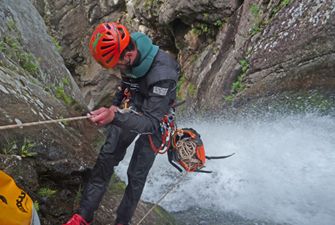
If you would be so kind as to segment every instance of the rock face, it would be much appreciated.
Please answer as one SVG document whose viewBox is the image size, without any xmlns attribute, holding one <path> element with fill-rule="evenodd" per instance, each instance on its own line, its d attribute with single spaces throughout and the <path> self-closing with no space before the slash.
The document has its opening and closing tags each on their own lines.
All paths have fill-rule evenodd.
<svg viewBox="0 0 335 225">
<path fill-rule="evenodd" d="M 41 16 L 29 0 L 2 0 L 0 6 L 0 126 L 11 124 L 56 119 L 79 116 L 88 111 L 80 90 L 66 66 L 49 34 Z M 97 153 L 98 147 L 102 144 L 104 137 L 93 125 L 86 121 L 78 121 L 74 122 L 64 122 L 6 130 L 0 129 L 0 168 L 12 176 L 23 189 L 31 195 L 39 212 L 42 224 L 47 225 L 61 224 L 67 220 L 78 205 L 82 180 L 85 176 L 85 169 L 93 166 Z M 124 189 L 124 185 L 120 187 L 120 182 L 114 182 L 108 191 L 97 217 L 96 224 L 108 224 L 112 223 L 115 211 Z M 156 213 L 150 215 L 151 224 L 162 221 L 171 220 L 168 216 Z M 146 212 L 150 206 L 141 202 L 135 221 L 139 220 Z M 97 10 L 92 1 L 92 13 Z M 69 46 L 80 45 L 76 42 Z M 54 4 L 60 7 L 60 2 Z M 64 0 L 64 5 L 69 4 Z"/>
<path fill-rule="evenodd" d="M 80 90 L 65 66 L 62 58 L 56 50 L 46 30 L 45 24 L 36 10 L 29 1 L 0 1 L 0 99 L 1 103 L 0 116 L 0 124 L 3 125 L 36 121 L 40 121 L 81 115 L 81 113 L 87 111 Z M 23 188 L 31 194 L 34 200 L 40 204 L 42 214 L 41 217 L 43 224 L 54 224 L 61 223 L 57 217 L 63 218 L 65 208 L 59 208 L 52 211 L 44 210 L 45 206 L 51 203 L 37 192 L 44 188 L 58 190 L 54 202 L 61 206 L 72 204 L 64 193 L 68 190 L 70 194 L 72 187 L 67 188 L 65 183 L 76 184 L 80 180 L 72 181 L 71 173 L 92 165 L 96 152 L 92 144 L 97 137 L 101 136 L 92 125 L 85 121 L 69 123 L 60 123 L 0 131 L 0 168 L 12 175 Z"/>
<path fill-rule="evenodd" d="M 330 0 L 323 1 L 275 0 L 250 0 L 240 1 L 232 0 L 208 1 L 203 0 L 191 1 L 177 1 L 173 0 L 159 1 L 138 0 L 116 1 L 108 4 L 104 1 L 65 1 L 33 0 L 34 3 L 44 17 L 51 31 L 56 35 L 63 47 L 62 54 L 74 74 L 85 97 L 91 108 L 103 104 L 107 105 L 118 79 L 107 74 L 118 74 L 114 71 L 104 71 L 90 59 L 87 49 L 88 38 L 94 26 L 103 21 L 121 21 L 129 27 L 131 31 L 140 30 L 150 35 L 156 44 L 176 55 L 182 67 L 183 76 L 179 85 L 179 97 L 189 99 L 188 108 L 197 111 L 216 110 L 220 108 L 236 108 L 258 101 L 269 103 L 276 99 L 295 97 L 308 99 L 312 95 L 324 100 L 334 95 L 334 66 L 332 62 L 334 50 L 334 2 Z"/>
<path fill-rule="evenodd" d="M 49 29 L 49 32 L 59 47 L 62 55 L 64 58 L 66 65 L 70 70 L 82 91 L 85 101 L 89 108 L 93 108 L 98 105 L 107 105 L 111 102 L 107 100 L 112 97 L 118 78 L 110 75 L 111 73 L 117 75 L 117 72 L 109 71 L 105 71 L 96 63 L 90 57 L 88 51 L 88 44 L 91 33 L 97 23 L 102 20 L 107 21 L 120 19 L 125 8 L 125 1 L 111 1 L 105 0 L 95 1 L 91 0 L 87 1 L 74 1 L 60 0 L 56 1 L 50 0 L 32 0 L 33 3 L 43 17 Z"/>
</svg>

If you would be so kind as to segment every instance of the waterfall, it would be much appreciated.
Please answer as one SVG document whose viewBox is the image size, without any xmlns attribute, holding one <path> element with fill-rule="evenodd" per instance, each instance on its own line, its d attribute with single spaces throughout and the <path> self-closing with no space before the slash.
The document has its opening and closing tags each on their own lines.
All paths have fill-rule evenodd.
<svg viewBox="0 0 335 225">
<path fill-rule="evenodd" d="M 274 221 L 276 223 L 286 223 L 294 225 L 335 225 L 335 118 L 330 116 L 323 116 L 311 114 L 289 116 L 281 116 L 264 119 L 249 118 L 231 121 L 216 119 L 212 121 L 205 121 L 199 120 L 192 122 L 178 123 L 179 127 L 192 127 L 200 133 L 208 156 L 235 154 L 231 158 L 220 160 L 207 160 L 206 170 L 213 170 L 212 174 L 193 173 L 188 175 L 178 188 L 171 193 L 160 204 L 169 211 L 175 212 L 195 207 L 217 210 L 224 212 L 233 212 L 246 218 Z M 158 155 L 149 176 L 142 198 L 146 201 L 155 202 L 165 193 L 181 174 L 167 162 L 167 155 Z M 117 169 L 117 174 L 126 181 L 126 171 L 132 151 L 130 146 L 125 159 Z"/>
</svg>

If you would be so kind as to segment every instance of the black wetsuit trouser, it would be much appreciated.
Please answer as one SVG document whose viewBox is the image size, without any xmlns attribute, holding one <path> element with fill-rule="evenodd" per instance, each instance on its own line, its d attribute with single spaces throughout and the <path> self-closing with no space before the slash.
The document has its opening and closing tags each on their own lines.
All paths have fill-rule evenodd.
<svg viewBox="0 0 335 225">
<path fill-rule="evenodd" d="M 117 166 L 124 157 L 128 146 L 133 142 L 137 134 L 122 129 L 114 125 L 109 125 L 107 138 L 105 143 L 101 149 L 96 163 L 93 169 L 89 180 L 84 189 L 80 204 L 79 214 L 83 216 L 87 221 L 91 221 L 93 219 L 94 211 L 97 210 L 105 192 L 114 171 L 114 166 Z M 136 142 L 133 154 L 127 171 L 128 179 L 128 183 L 122 200 L 117 211 L 117 222 L 124 224 L 128 224 L 130 222 L 142 193 L 148 173 L 155 159 L 155 155 L 148 140 L 148 135 L 140 135 Z M 156 135 L 153 135 L 153 139 L 156 145 L 160 143 L 159 134 Z"/>
</svg>

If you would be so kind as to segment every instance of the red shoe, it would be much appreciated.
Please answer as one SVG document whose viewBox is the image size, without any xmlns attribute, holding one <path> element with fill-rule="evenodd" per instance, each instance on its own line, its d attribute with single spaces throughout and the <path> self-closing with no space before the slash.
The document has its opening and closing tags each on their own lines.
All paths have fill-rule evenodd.
<svg viewBox="0 0 335 225">
<path fill-rule="evenodd" d="M 84 218 L 78 214 L 74 214 L 72 217 L 67 223 L 63 224 L 64 225 L 90 225 L 90 223 L 86 222 Z"/>
</svg>

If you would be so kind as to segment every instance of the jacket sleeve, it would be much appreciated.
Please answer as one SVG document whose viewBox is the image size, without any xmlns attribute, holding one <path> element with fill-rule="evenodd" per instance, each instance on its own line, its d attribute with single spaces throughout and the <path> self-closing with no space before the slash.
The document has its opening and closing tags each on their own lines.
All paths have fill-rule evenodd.
<svg viewBox="0 0 335 225">
<path fill-rule="evenodd" d="M 175 81 L 171 80 L 166 80 L 155 83 L 150 89 L 148 97 L 144 99 L 142 107 L 142 114 L 140 115 L 133 113 L 116 113 L 115 117 L 112 123 L 122 128 L 138 133 L 151 133 L 159 129 L 161 119 L 168 113 L 172 103 L 176 97 L 176 85 Z"/>
</svg>

